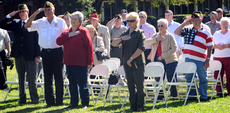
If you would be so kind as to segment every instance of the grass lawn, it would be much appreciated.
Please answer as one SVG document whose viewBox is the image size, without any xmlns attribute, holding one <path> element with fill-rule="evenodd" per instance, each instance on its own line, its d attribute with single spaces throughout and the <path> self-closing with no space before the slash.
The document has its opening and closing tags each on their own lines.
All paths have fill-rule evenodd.
<svg viewBox="0 0 230 113">
<path fill-rule="evenodd" d="M 69 105 L 70 101 L 70 97 L 65 95 L 64 100 L 64 105 L 62 106 L 57 106 L 46 108 L 46 103 L 44 103 L 44 99 L 45 98 L 41 97 L 38 105 L 29 104 L 19 105 L 18 102 L 19 99 L 17 85 L 13 85 L 13 90 L 9 93 L 12 95 L 18 95 L 14 97 L 8 97 L 5 102 L 3 102 L 6 94 L 8 92 L 0 90 L 0 112 L 18 112 L 22 113 L 33 112 L 53 112 L 57 113 L 66 112 L 74 112 L 81 113 L 96 112 L 94 113 L 101 112 L 101 113 L 108 112 L 127 112 L 130 106 L 129 102 L 127 101 L 123 108 L 121 110 L 121 104 L 117 102 L 112 103 L 108 102 L 107 102 L 105 107 L 103 107 L 104 101 L 100 100 L 94 108 L 94 102 L 90 100 L 90 106 L 86 109 L 82 109 L 81 105 L 79 103 L 79 108 L 73 109 L 64 109 Z M 198 103 L 197 101 L 188 101 L 186 105 L 184 107 L 183 105 L 184 101 L 174 100 L 176 101 L 168 101 L 168 107 L 165 106 L 164 102 L 157 102 L 154 110 L 152 110 L 152 103 L 149 103 L 145 104 L 145 112 L 150 112 L 150 113 L 154 112 L 181 113 L 189 112 L 194 113 L 194 112 L 215 113 L 226 113 L 230 112 L 230 96 L 227 96 L 222 98 L 218 97 L 215 98 L 206 102 L 202 102 Z M 14 67 L 12 71 L 8 69 L 7 74 L 8 76 L 8 80 L 12 80 L 15 73 L 15 69 Z M 38 91 L 38 95 L 41 91 L 41 88 L 39 86 Z M 29 95 L 27 95 L 27 102 L 29 99 Z M 29 94 L 28 89 L 27 90 L 27 94 Z"/>
</svg>

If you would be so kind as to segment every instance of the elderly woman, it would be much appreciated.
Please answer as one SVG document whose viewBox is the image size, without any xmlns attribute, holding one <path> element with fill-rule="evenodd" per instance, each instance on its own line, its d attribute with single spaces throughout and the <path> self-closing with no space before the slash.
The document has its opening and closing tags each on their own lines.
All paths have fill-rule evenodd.
<svg viewBox="0 0 230 113">
<path fill-rule="evenodd" d="M 81 24 L 83 22 L 84 16 L 81 12 L 77 11 L 71 14 L 71 23 L 72 27 L 63 31 L 63 33 L 58 37 L 56 41 L 58 45 L 63 45 L 64 47 L 64 64 L 66 64 L 70 90 L 71 99 L 70 104 L 68 108 L 76 108 L 78 105 L 78 91 L 81 91 L 80 92 L 81 102 L 83 107 L 85 108 L 89 105 L 89 101 L 88 78 L 88 69 L 92 69 L 93 59 L 93 47 L 90 34 L 88 30 L 82 27 Z M 79 86 L 79 90 L 78 89 Z"/>
<path fill-rule="evenodd" d="M 158 28 L 159 32 L 154 35 L 149 39 L 145 41 L 145 44 L 148 46 L 152 45 L 152 50 L 149 56 L 150 57 L 152 62 L 160 62 L 164 64 L 164 68 L 167 76 L 168 81 L 171 82 L 176 67 L 178 63 L 178 60 L 176 55 L 177 45 L 175 39 L 173 35 L 167 31 L 168 25 L 168 21 L 165 19 L 160 19 L 156 22 L 158 23 Z M 177 93 L 176 88 L 175 86 L 172 86 L 170 92 L 171 90 L 171 96 L 176 97 L 177 97 Z M 158 99 L 163 99 L 163 96 L 159 96 Z M 156 80 L 159 80 L 157 77 Z M 175 99 L 174 97 L 173 99 Z"/>
<path fill-rule="evenodd" d="M 137 27 L 139 22 L 139 16 L 136 12 L 132 12 L 127 15 L 127 21 L 129 28 L 128 30 L 122 33 L 120 37 L 116 38 L 112 41 L 112 46 L 116 46 L 121 43 L 122 43 L 122 54 L 123 52 L 122 60 L 128 83 L 128 87 L 130 95 L 129 98 L 131 105 L 131 111 L 143 111 L 144 107 L 143 105 L 144 103 L 144 95 L 143 88 L 144 74 L 145 58 L 143 50 L 144 51 L 145 50 L 144 41 L 145 39 L 144 32 Z"/>
<path fill-rule="evenodd" d="M 223 17 L 220 22 L 220 24 L 221 30 L 215 32 L 213 36 L 214 44 L 213 48 L 215 49 L 214 56 L 214 60 L 217 60 L 221 62 L 222 64 L 222 68 L 220 73 L 221 77 L 222 83 L 224 82 L 223 80 L 223 76 L 226 71 L 227 87 L 228 95 L 230 95 L 230 47 L 230 34 L 229 25 L 230 23 L 228 18 L 227 17 Z M 216 88 L 218 97 L 219 96 L 222 96 L 222 90 L 219 84 Z M 218 73 L 218 71 L 217 70 L 214 74 L 215 79 L 217 79 Z"/>
<path fill-rule="evenodd" d="M 105 61 L 103 60 L 98 60 L 96 55 L 95 52 L 98 51 L 103 52 L 105 49 L 103 39 L 102 37 L 98 36 L 98 34 L 95 28 L 91 25 L 87 25 L 86 28 L 89 30 L 92 41 L 93 42 L 94 56 L 93 64 L 96 65 L 101 64 Z"/>
</svg>

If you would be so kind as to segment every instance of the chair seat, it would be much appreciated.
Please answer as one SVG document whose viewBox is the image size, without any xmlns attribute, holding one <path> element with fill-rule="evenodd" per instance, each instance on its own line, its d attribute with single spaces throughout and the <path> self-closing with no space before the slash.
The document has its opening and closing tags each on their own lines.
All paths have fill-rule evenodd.
<svg viewBox="0 0 230 113">
<path fill-rule="evenodd" d="M 177 82 L 178 83 L 165 83 L 168 85 L 191 85 L 189 84 L 194 85 L 194 83 L 190 84 L 192 83 L 189 83 Z"/>
</svg>

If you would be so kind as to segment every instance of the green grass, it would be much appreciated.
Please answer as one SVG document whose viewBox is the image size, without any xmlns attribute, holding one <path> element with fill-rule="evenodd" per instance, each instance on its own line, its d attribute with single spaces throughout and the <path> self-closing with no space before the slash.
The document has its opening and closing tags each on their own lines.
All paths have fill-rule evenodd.
<svg viewBox="0 0 230 113">
<path fill-rule="evenodd" d="M 94 108 L 94 102 L 90 100 L 90 106 L 86 110 L 81 108 L 81 105 L 79 101 L 79 108 L 73 109 L 64 109 L 69 105 L 70 101 L 70 97 L 65 95 L 64 100 L 64 105 L 62 106 L 56 106 L 48 108 L 46 108 L 46 104 L 44 103 L 44 99 L 45 98 L 41 97 L 38 105 L 29 104 L 19 105 L 18 102 L 19 99 L 18 94 L 17 86 L 13 84 L 13 88 L 10 94 L 13 95 L 18 95 L 15 97 L 8 97 L 4 103 L 3 101 L 7 92 L 5 91 L 0 91 L 0 112 L 18 112 L 22 113 L 33 112 L 50 112 L 59 113 L 63 112 L 70 113 L 68 112 L 86 113 L 91 112 L 95 113 L 114 112 L 127 112 L 130 106 L 129 102 L 127 101 L 124 107 L 124 108 L 121 109 L 121 104 L 116 102 L 111 104 L 108 100 L 105 107 L 103 107 L 104 100 L 100 100 Z M 225 96 L 227 97 L 221 98 L 217 97 L 207 102 L 203 102 L 199 103 L 196 101 L 188 101 L 186 105 L 184 107 L 183 105 L 184 101 L 168 101 L 168 107 L 165 106 L 164 102 L 157 102 L 154 110 L 152 110 L 152 103 L 149 103 L 145 104 L 145 112 L 149 112 L 150 113 L 155 112 L 176 113 L 192 113 L 196 112 L 213 113 L 226 113 L 230 111 L 230 96 Z M 12 71 L 8 69 L 7 73 L 8 77 L 8 80 L 12 80 L 15 73 L 15 67 Z M 41 89 L 42 88 L 38 88 L 38 93 L 40 93 Z M 27 95 L 27 102 L 29 99 L 29 95 Z M 29 94 L 28 89 L 27 90 L 27 94 Z"/>
</svg>

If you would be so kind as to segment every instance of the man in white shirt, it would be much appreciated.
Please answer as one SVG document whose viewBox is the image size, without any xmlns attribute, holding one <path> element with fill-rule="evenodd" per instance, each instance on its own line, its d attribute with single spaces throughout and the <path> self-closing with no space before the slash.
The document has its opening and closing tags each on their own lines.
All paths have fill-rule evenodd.
<svg viewBox="0 0 230 113">
<path fill-rule="evenodd" d="M 182 54 L 183 44 L 183 39 L 178 35 L 174 34 L 174 32 L 179 25 L 180 27 L 180 24 L 176 22 L 175 22 L 171 19 L 173 19 L 173 12 L 170 10 L 166 10 L 165 13 L 165 19 L 167 19 L 168 23 L 168 27 L 167 31 L 172 34 L 173 34 L 175 39 L 177 43 L 177 49 L 176 53 L 179 60 L 179 56 Z"/>
<path fill-rule="evenodd" d="M 38 31 L 39 37 L 39 45 L 40 45 L 42 49 L 41 54 L 43 66 L 45 82 L 45 98 L 47 105 L 47 107 L 50 107 L 56 105 L 58 106 L 63 104 L 63 79 L 62 75 L 63 61 L 63 51 L 61 46 L 57 45 L 56 40 L 67 27 L 65 22 L 63 19 L 59 18 L 54 15 L 55 10 L 54 5 L 50 2 L 47 1 L 44 6 L 44 8 L 40 8 L 31 15 L 31 16 L 25 25 L 25 27 L 32 31 L 34 30 Z M 35 21 L 33 21 L 37 14 L 39 14 L 43 10 L 46 17 L 44 17 Z M 56 102 L 54 99 L 53 86 L 53 75 L 54 75 L 56 90 Z"/>
</svg>

